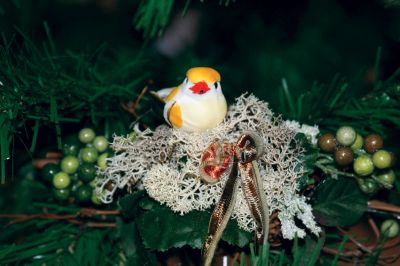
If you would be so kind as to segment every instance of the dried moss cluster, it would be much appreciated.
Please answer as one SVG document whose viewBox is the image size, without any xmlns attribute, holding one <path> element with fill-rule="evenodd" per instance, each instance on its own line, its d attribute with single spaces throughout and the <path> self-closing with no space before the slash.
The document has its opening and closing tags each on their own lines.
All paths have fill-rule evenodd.
<svg viewBox="0 0 400 266">
<path fill-rule="evenodd" d="M 98 180 L 97 191 L 104 202 L 111 202 L 116 189 L 128 188 L 130 190 L 143 186 L 151 197 L 182 215 L 193 210 L 202 210 L 212 207 L 218 200 L 224 187 L 225 179 L 212 185 L 205 183 L 198 178 L 198 172 L 199 162 L 203 151 L 215 140 L 235 143 L 242 132 L 251 130 L 258 133 L 264 141 L 265 152 L 258 162 L 261 175 L 264 181 L 264 189 L 271 213 L 276 210 L 280 213 L 278 217 L 281 221 L 283 237 L 290 239 L 294 238 L 296 234 L 301 238 L 306 232 L 295 224 L 294 218 L 301 220 L 305 226 L 317 235 L 320 229 L 315 223 L 310 206 L 306 203 L 305 198 L 297 194 L 297 180 L 304 172 L 300 155 L 304 152 L 302 146 L 294 140 L 297 132 L 294 126 L 273 115 L 267 104 L 254 96 L 245 94 L 238 98 L 230 108 L 226 118 L 218 127 L 201 133 L 190 133 L 163 126 L 158 127 L 155 131 L 147 130 L 138 133 L 138 137 L 133 141 L 126 137 L 114 137 L 113 147 L 117 155 L 109 160 L 110 164 L 102 179 Z M 239 190 L 237 200 L 233 214 L 240 227 L 248 231 L 254 231 L 255 225 L 241 190 Z"/>
</svg>

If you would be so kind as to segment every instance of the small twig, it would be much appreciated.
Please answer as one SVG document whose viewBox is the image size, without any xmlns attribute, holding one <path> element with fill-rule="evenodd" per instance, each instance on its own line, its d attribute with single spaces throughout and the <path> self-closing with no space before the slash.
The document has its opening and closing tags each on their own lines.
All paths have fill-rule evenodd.
<svg viewBox="0 0 400 266">
<path fill-rule="evenodd" d="M 78 218 L 91 217 L 100 215 L 103 216 L 116 216 L 121 214 L 121 211 L 117 210 L 99 210 L 91 208 L 82 208 L 80 211 L 72 215 L 62 215 L 47 213 L 47 210 L 44 210 L 43 213 L 34 214 L 30 215 L 26 214 L 0 214 L 0 218 L 13 219 L 13 220 L 6 224 L 5 227 L 10 226 L 10 225 L 27 221 L 36 219 L 51 220 L 58 220 L 65 221 L 76 224 L 85 224 L 91 227 L 116 227 L 111 223 L 104 223 L 86 222 L 78 220 Z"/>
<path fill-rule="evenodd" d="M 361 258 L 369 256 L 375 248 L 376 249 L 379 245 L 379 239 L 381 238 L 381 234 L 379 229 L 372 217 L 368 217 L 368 223 L 372 230 L 376 239 L 374 244 L 370 246 L 366 246 L 361 243 L 353 237 L 349 235 L 349 233 L 339 227 L 336 227 L 339 231 L 347 236 L 358 248 L 345 251 L 340 253 L 340 259 L 348 262 L 352 261 L 355 263 Z M 398 207 L 383 202 L 377 201 L 372 201 L 368 203 L 370 208 L 383 209 L 388 210 L 393 212 L 398 211 Z M 392 263 L 396 261 L 400 258 L 400 254 L 396 255 L 379 256 L 378 265 L 382 265 L 382 263 Z M 394 241 L 390 241 L 386 242 L 383 246 L 383 250 L 390 249 L 400 244 L 400 238 L 398 238 Z M 336 255 L 338 254 L 338 250 L 331 248 L 327 247 L 323 247 L 323 251 L 329 254 Z"/>
<path fill-rule="evenodd" d="M 235 252 L 233 257 L 232 260 L 232 264 L 234 264 L 234 262 L 239 262 L 240 264 L 241 253 L 239 252 Z"/>
<path fill-rule="evenodd" d="M 117 226 L 117 224 L 115 223 L 105 223 L 87 222 L 89 223 L 85 223 L 86 228 L 87 227 L 96 228 L 116 228 Z"/>
<path fill-rule="evenodd" d="M 135 110 L 137 107 L 137 105 L 138 107 L 141 100 L 147 91 L 148 90 L 148 86 L 145 86 L 142 90 L 138 97 L 137 98 L 135 102 Z"/>
<path fill-rule="evenodd" d="M 379 239 L 380 237 L 380 231 L 376 224 L 374 220 L 369 216 L 368 218 L 368 222 L 372 229 L 374 233 L 376 238 Z"/>
<path fill-rule="evenodd" d="M 139 117 L 136 111 L 137 107 L 139 106 L 140 102 L 144 96 L 148 89 L 148 88 L 147 84 L 142 90 L 141 92 L 136 99 L 135 102 L 133 102 L 131 101 L 125 104 L 121 104 L 123 109 L 130 113 L 136 118 L 138 118 Z"/>
<path fill-rule="evenodd" d="M 346 233 L 346 231 L 339 227 L 336 228 L 342 233 L 347 235 L 349 240 L 351 241 L 363 251 L 367 253 L 371 253 L 372 252 L 371 248 L 367 247 L 361 243 L 352 236 Z"/>
<path fill-rule="evenodd" d="M 88 217 L 96 215 L 120 215 L 121 213 L 121 211 L 117 210 L 101 210 L 90 208 L 82 208 L 80 212 L 77 212 L 81 215 L 79 216 L 88 216 Z"/>
<path fill-rule="evenodd" d="M 376 200 L 370 200 L 368 203 L 368 207 L 372 209 L 374 209 L 391 212 L 395 213 L 399 213 L 400 215 L 400 207 L 380 201 Z"/>
</svg>

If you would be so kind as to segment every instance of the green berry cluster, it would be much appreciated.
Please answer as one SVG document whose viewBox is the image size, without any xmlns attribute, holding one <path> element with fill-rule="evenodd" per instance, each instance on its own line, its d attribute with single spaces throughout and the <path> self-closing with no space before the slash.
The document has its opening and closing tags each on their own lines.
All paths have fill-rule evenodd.
<svg viewBox="0 0 400 266">
<path fill-rule="evenodd" d="M 50 163 L 46 164 L 42 170 L 42 176 L 52 184 L 55 198 L 59 200 L 75 199 L 78 203 L 84 203 L 91 202 L 95 204 L 101 204 L 94 191 L 94 180 L 97 174 L 97 167 L 104 171 L 107 167 L 106 160 L 109 154 L 108 150 L 109 146 L 108 140 L 103 136 L 97 136 L 92 128 L 84 128 L 80 130 L 78 137 L 80 142 L 68 143 L 63 145 L 63 156 L 59 164 Z"/>
<path fill-rule="evenodd" d="M 364 137 L 359 134 L 351 126 L 342 126 L 337 130 L 335 136 L 331 133 L 326 133 L 319 137 L 318 142 L 318 146 L 322 152 L 332 154 L 334 161 L 338 167 L 343 168 L 349 171 L 353 171 L 361 190 L 367 194 L 371 194 L 377 191 L 379 187 L 387 188 L 391 188 L 395 181 L 396 176 L 392 168 L 395 162 L 395 157 L 393 153 L 383 149 L 383 140 L 381 136 L 377 134 L 370 134 Z"/>
</svg>

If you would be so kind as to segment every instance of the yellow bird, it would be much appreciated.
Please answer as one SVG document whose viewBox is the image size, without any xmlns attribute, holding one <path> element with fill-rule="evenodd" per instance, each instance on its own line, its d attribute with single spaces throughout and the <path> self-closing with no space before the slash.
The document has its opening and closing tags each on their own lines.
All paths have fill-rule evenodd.
<svg viewBox="0 0 400 266">
<path fill-rule="evenodd" d="M 221 78 L 219 73 L 214 69 L 207 67 L 196 67 L 188 70 L 185 79 L 182 84 L 174 88 L 170 88 L 161 90 L 156 93 L 166 103 L 164 109 L 164 119 L 174 128 L 179 128 L 186 131 L 193 132 L 201 132 L 215 127 L 223 121 L 227 112 L 227 105 L 226 100 L 222 92 L 220 82 Z"/>
</svg>

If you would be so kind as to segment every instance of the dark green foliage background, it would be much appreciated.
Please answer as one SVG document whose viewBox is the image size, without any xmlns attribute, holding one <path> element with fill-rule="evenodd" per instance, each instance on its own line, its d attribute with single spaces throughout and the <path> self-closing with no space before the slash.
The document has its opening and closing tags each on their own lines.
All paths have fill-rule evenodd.
<svg viewBox="0 0 400 266">
<path fill-rule="evenodd" d="M 389 88 L 398 77 L 392 75 L 398 67 L 400 29 L 399 9 L 395 4 L 388 8 L 382 0 L 357 1 L 318 0 L 286 1 L 203 1 L 154 1 L 125 0 L 115 1 L 43 0 L 34 3 L 28 0 L 15 0 L 0 4 L 0 30 L 5 47 L 11 48 L 2 53 L 0 79 L 12 91 L 17 82 L 32 99 L 26 99 L 15 118 L 23 125 L 27 115 L 42 115 L 39 111 L 27 107 L 49 101 L 44 95 L 52 94 L 62 115 L 77 119 L 81 124 L 90 124 L 103 130 L 115 128 L 118 133 L 132 121 L 122 109 L 119 102 L 133 100 L 147 83 L 152 80 L 151 90 L 176 85 L 182 80 L 187 69 L 199 65 L 213 66 L 221 72 L 224 92 L 230 102 L 242 93 L 248 91 L 269 102 L 275 112 L 284 114 L 286 118 L 321 125 L 322 130 L 335 128 L 345 121 L 363 132 L 374 130 L 391 135 L 381 120 L 386 120 L 398 127 L 398 90 Z M 192 16 L 194 11 L 199 19 L 199 26 L 192 30 L 194 41 L 173 57 L 164 56 L 157 47 L 157 36 L 162 36 L 163 27 L 187 14 Z M 163 121 L 159 118 L 160 108 L 152 108 L 155 102 L 147 96 L 138 109 L 142 122 L 155 126 Z M 14 80 L 8 80 L 10 64 L 15 66 Z M 122 121 L 110 126 L 102 117 L 116 122 L 115 116 L 120 116 Z M 21 132 L 17 132 L 27 146 L 31 147 L 30 137 L 22 137 Z M 63 124 L 67 131 L 59 129 L 64 137 L 68 132 L 68 124 Z M 19 93 L 11 100 L 11 104 L 18 101 Z M 27 40 L 33 41 L 23 53 Z M 29 131 L 34 121 L 26 127 Z M 286 81 L 287 87 L 283 86 L 282 79 Z M 22 125 L 13 125 L 14 130 Z M 390 82 L 383 82 L 391 77 Z M 365 101 L 358 100 L 365 96 Z M 27 61 L 33 64 L 24 65 Z"/>
<path fill-rule="evenodd" d="M 1 186 L 0 210 L 5 213 L 36 213 L 46 209 L 59 214 L 72 214 L 79 210 L 77 206 L 63 206 L 52 201 L 48 188 L 32 180 L 37 175 L 31 165 L 31 158 L 43 157 L 47 150 L 55 150 L 72 134 L 84 126 L 90 126 L 110 137 L 113 133 L 122 134 L 130 132 L 131 123 L 138 121 L 152 127 L 164 122 L 161 116 L 162 106 L 146 93 L 136 110 L 139 117 L 134 117 L 123 109 L 121 104 L 136 99 L 146 84 L 153 90 L 176 85 L 183 80 L 186 70 L 193 66 L 205 65 L 214 67 L 221 72 L 223 91 L 229 102 L 247 90 L 271 104 L 273 111 L 288 119 L 319 125 L 322 132 L 331 131 L 344 124 L 354 126 L 359 133 L 379 132 L 385 137 L 385 147 L 399 154 L 400 102 L 399 68 L 400 45 L 400 11 L 398 1 L 373 0 L 362 1 L 330 0 L 271 1 L 157 0 L 82 1 L 78 0 L 11 0 L 0 2 L 0 102 L 0 128 L 1 178 L 7 183 Z M 5 264 L 19 261 L 40 265 L 44 262 L 62 261 L 66 265 L 97 265 L 116 264 L 122 261 L 129 265 L 155 264 L 155 250 L 161 251 L 186 246 L 199 247 L 206 231 L 210 212 L 194 212 L 186 216 L 179 216 L 139 192 L 122 198 L 118 203 L 125 215 L 117 219 L 117 230 L 85 228 L 44 220 L 8 227 L 0 237 L 0 261 Z M 312 201 L 318 221 L 325 226 L 346 226 L 357 222 L 366 209 L 367 197 L 361 194 L 355 182 L 339 176 L 339 180 L 328 179 L 317 188 Z M 193 29 L 194 41 L 173 57 L 163 55 L 157 47 L 158 39 L 183 14 L 196 14 L 199 19 L 198 28 Z M 321 246 L 329 239 L 323 235 L 318 239 L 308 238 L 293 245 L 294 264 L 309 265 L 316 261 Z M 223 238 L 226 242 L 243 247 L 250 241 L 250 235 L 242 231 L 231 221 Z M 308 173 L 312 173 L 317 151 L 307 146 L 306 165 Z M 391 191 L 385 200 L 398 203 L 398 192 Z M 310 260 L 304 260 L 299 254 L 314 249 Z M 302 178 L 300 186 L 307 187 L 307 178 Z M 274 260 L 284 262 L 282 252 Z M 347 207 L 357 202 L 352 213 Z M 146 226 L 152 221 L 159 228 Z M 94 217 L 95 221 L 103 221 L 102 217 Z M 66 252 L 72 245 L 74 252 Z M 44 255 L 36 260 L 34 255 Z"/>
<path fill-rule="evenodd" d="M 281 79 L 286 78 L 289 86 L 296 96 L 303 91 L 310 89 L 314 81 L 329 83 L 337 72 L 350 80 L 360 77 L 361 85 L 369 84 L 365 78 L 366 71 L 374 67 L 377 46 L 383 47 L 381 77 L 389 76 L 397 67 L 395 58 L 399 55 L 398 45 L 399 35 L 399 19 L 397 8 L 386 8 L 378 1 L 317 1 L 313 0 L 291 1 L 254 1 L 250 3 L 238 0 L 227 7 L 215 1 L 190 1 L 189 10 L 196 10 L 200 15 L 200 24 L 196 42 L 174 58 L 166 58 L 158 54 L 153 44 L 155 39 L 148 41 L 145 58 L 152 62 L 145 68 L 152 71 L 152 79 L 160 86 L 170 86 L 179 82 L 188 68 L 195 65 L 207 65 L 216 67 L 223 74 L 224 90 L 231 99 L 246 90 L 254 92 L 260 97 L 267 100 L 277 106 L 278 102 L 277 91 L 281 84 Z M 36 3 L 26 0 L 14 0 L 1 4 L 0 29 L 9 38 L 14 32 L 15 25 L 39 43 L 47 37 L 42 26 L 44 20 L 48 22 L 59 51 L 66 49 L 83 52 L 91 52 L 105 42 L 120 51 L 124 49 L 138 51 L 144 42 L 143 31 L 135 31 L 139 1 L 117 1 L 113 9 L 102 8 L 101 1 L 81 1 L 75 0 L 53 1 L 43 0 Z M 181 16 L 186 1 L 164 1 L 174 3 L 170 17 L 172 19 Z M 109 65 L 110 70 L 119 67 L 115 65 Z M 361 92 L 358 90 L 352 90 L 353 95 Z M 136 16 L 135 25 L 131 22 Z"/>
</svg>

